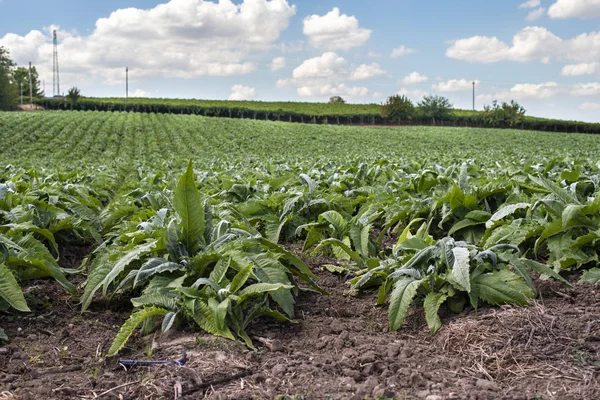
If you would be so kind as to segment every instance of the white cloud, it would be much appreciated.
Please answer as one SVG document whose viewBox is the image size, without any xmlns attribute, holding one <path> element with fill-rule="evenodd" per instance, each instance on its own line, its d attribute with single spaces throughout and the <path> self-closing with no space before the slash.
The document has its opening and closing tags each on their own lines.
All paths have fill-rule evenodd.
<svg viewBox="0 0 600 400">
<path fill-rule="evenodd" d="M 52 29 L 59 29 L 59 57 L 61 69 L 61 81 L 67 85 L 99 80 L 103 82 L 116 83 L 124 81 L 124 67 L 129 65 L 132 80 L 156 77 L 194 78 L 200 76 L 229 76 L 246 74 L 255 70 L 257 65 L 246 60 L 252 52 L 269 49 L 279 37 L 296 11 L 286 0 L 244 0 L 236 5 L 230 0 L 216 2 L 200 0 L 172 0 L 149 9 L 128 8 L 115 11 L 106 18 L 98 19 L 92 33 L 86 36 L 52 27 L 43 32 L 34 30 L 24 36 L 10 33 L 0 39 L 0 45 L 9 48 L 16 62 L 22 64 L 31 61 L 38 66 L 41 76 L 50 77 L 52 68 Z"/>
<path fill-rule="evenodd" d="M 546 82 L 538 84 L 525 83 L 515 85 L 508 90 L 504 90 L 494 93 L 483 94 L 478 96 L 478 100 L 488 102 L 492 100 L 519 100 L 530 99 L 539 100 L 557 97 L 563 98 L 568 97 L 577 97 L 600 96 L 600 83 L 593 82 L 591 83 L 568 85 L 560 85 L 555 82 Z"/>
<path fill-rule="evenodd" d="M 591 83 L 582 83 L 573 85 L 570 90 L 570 94 L 573 96 L 600 96 L 600 83 L 595 82 Z"/>
<path fill-rule="evenodd" d="M 356 68 L 352 73 L 349 78 L 351 80 L 364 80 L 369 79 L 376 76 L 382 75 L 387 72 L 381 68 L 379 64 L 375 63 L 371 64 L 363 64 Z"/>
<path fill-rule="evenodd" d="M 326 78 L 341 74 L 345 74 L 346 72 L 347 61 L 333 52 L 326 52 L 320 56 L 305 60 L 304 62 L 293 71 L 293 77 L 296 79 L 303 79 Z"/>
<path fill-rule="evenodd" d="M 526 20 L 529 21 L 534 21 L 540 19 L 544 14 L 546 10 L 543 6 L 532 11 L 527 15 Z"/>
<path fill-rule="evenodd" d="M 400 81 L 400 83 L 405 84 L 415 84 L 422 83 L 428 81 L 428 77 L 423 75 L 418 72 L 412 72 Z"/>
<path fill-rule="evenodd" d="M 297 80 L 295 79 L 279 79 L 276 83 L 276 87 L 281 88 L 288 88 L 297 86 Z"/>
<path fill-rule="evenodd" d="M 588 102 L 584 103 L 579 107 L 581 110 L 588 111 L 600 111 L 600 103 L 597 103 Z"/>
<path fill-rule="evenodd" d="M 476 36 L 469 38 L 456 40 L 446 52 L 447 57 L 473 62 L 488 63 L 506 60 L 524 62 L 537 60 L 546 63 L 553 59 L 566 59 L 578 61 L 594 61 L 600 58 L 600 32 L 582 34 L 574 38 L 566 40 L 561 39 L 545 28 L 539 27 L 526 27 L 514 36 L 512 46 L 509 46 L 495 37 Z"/>
<path fill-rule="evenodd" d="M 277 57 L 272 60 L 270 67 L 271 71 L 276 71 L 285 68 L 286 64 L 286 59 L 283 57 Z"/>
<path fill-rule="evenodd" d="M 238 100 L 236 101 L 245 100 L 250 100 L 255 98 L 255 89 L 247 86 L 241 85 L 234 85 L 231 90 L 232 90 L 231 94 L 228 99 L 231 100 Z"/>
<path fill-rule="evenodd" d="M 528 0 L 518 6 L 520 7 L 518 8 L 535 8 L 540 6 L 541 2 L 541 0 Z"/>
<path fill-rule="evenodd" d="M 339 8 L 336 7 L 324 16 L 314 15 L 305 18 L 303 22 L 303 32 L 308 37 L 311 44 L 315 47 L 328 50 L 348 50 L 354 47 L 359 47 L 365 44 L 370 38 L 372 31 L 364 28 L 360 28 L 358 21 L 355 16 L 349 16 L 345 14 L 341 14 Z"/>
<path fill-rule="evenodd" d="M 461 91 L 472 90 L 473 84 L 473 80 L 457 79 L 451 79 L 451 80 L 440 82 L 437 84 L 432 85 L 432 88 L 437 91 L 444 92 L 454 92 Z M 475 79 L 475 84 L 479 86 L 480 81 Z"/>
<path fill-rule="evenodd" d="M 369 92 L 368 88 L 364 87 L 349 87 L 344 84 L 333 85 L 331 84 L 324 84 L 326 85 L 321 85 L 303 86 L 298 88 L 298 94 L 303 97 L 309 97 L 332 96 L 336 95 L 343 96 L 351 96 L 355 97 L 360 96 L 366 96 Z"/>
<path fill-rule="evenodd" d="M 373 51 L 369 51 L 368 53 L 368 57 L 373 58 L 381 58 L 382 56 L 382 55 L 378 53 Z"/>
<path fill-rule="evenodd" d="M 561 70 L 561 75 L 566 76 L 574 76 L 591 75 L 596 73 L 600 73 L 600 62 L 593 62 L 591 63 L 586 63 L 567 65 Z"/>
<path fill-rule="evenodd" d="M 373 93 L 372 97 L 376 99 L 381 99 L 385 97 L 385 93 L 381 92 L 377 92 Z"/>
<path fill-rule="evenodd" d="M 415 49 L 409 48 L 403 45 L 399 47 L 392 50 L 391 57 L 393 58 L 397 58 L 415 53 Z"/>
<path fill-rule="evenodd" d="M 557 0 L 554 4 L 550 6 L 548 13 L 551 18 L 561 19 L 570 18 L 600 18 L 600 0 Z"/>
<path fill-rule="evenodd" d="M 134 98 L 145 98 L 149 97 L 149 93 L 147 91 L 139 89 L 137 89 L 129 93 L 129 97 Z"/>
<path fill-rule="evenodd" d="M 411 90 L 404 88 L 403 88 L 398 91 L 395 94 L 408 97 L 412 99 L 413 100 L 420 100 L 429 93 L 421 90 Z"/>
</svg>

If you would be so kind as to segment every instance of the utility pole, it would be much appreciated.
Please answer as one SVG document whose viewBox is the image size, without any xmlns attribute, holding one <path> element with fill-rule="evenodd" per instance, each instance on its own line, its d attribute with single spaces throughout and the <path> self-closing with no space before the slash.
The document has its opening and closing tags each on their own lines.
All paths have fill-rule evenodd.
<svg viewBox="0 0 600 400">
<path fill-rule="evenodd" d="M 30 104 L 33 104 L 32 95 L 33 90 L 32 85 L 32 71 L 31 62 L 29 62 L 29 79 L 30 97 Z"/>
<path fill-rule="evenodd" d="M 128 67 L 126 67 L 126 102 L 128 99 Z"/>
<path fill-rule="evenodd" d="M 20 89 L 20 104 L 23 105 L 23 93 L 22 82 L 19 83 Z"/>
<path fill-rule="evenodd" d="M 475 81 L 473 81 L 473 111 L 475 111 Z"/>
<path fill-rule="evenodd" d="M 60 96 L 60 83 L 59 75 L 58 52 L 58 45 L 57 32 L 55 29 L 53 32 L 53 96 Z"/>
</svg>

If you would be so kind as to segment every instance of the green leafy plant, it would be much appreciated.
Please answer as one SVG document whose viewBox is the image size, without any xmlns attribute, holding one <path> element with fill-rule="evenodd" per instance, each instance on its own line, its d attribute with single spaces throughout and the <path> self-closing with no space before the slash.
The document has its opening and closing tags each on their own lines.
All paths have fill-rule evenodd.
<svg viewBox="0 0 600 400">
<path fill-rule="evenodd" d="M 302 279 L 314 288 L 320 290 L 314 281 L 316 277 L 301 260 L 283 248 L 255 234 L 232 226 L 225 219 L 215 224 L 210 204 L 203 202 L 194 182 L 194 173 L 190 162 L 186 172 L 179 181 L 173 195 L 174 216 L 167 222 L 167 210 L 162 212 L 162 218 L 142 227 L 144 231 L 137 239 L 139 243 L 133 246 L 112 246 L 97 256 L 91 267 L 83 298 L 83 312 L 87 309 L 96 291 L 102 288 L 105 294 L 110 290 L 116 291 L 127 288 L 143 288 L 141 296 L 131 300 L 137 310 L 122 327 L 109 350 L 109 354 L 115 354 L 123 347 L 136 328 L 143 323 L 143 330 L 148 331 L 157 317 L 163 317 L 162 330 L 166 331 L 172 327 L 176 319 L 188 319 L 208 333 L 234 340 L 240 338 L 247 346 L 252 347 L 252 342 L 246 331 L 250 323 L 260 316 L 267 315 L 282 321 L 289 321 L 294 315 L 294 297 L 298 292 L 294 277 Z"/>
</svg>

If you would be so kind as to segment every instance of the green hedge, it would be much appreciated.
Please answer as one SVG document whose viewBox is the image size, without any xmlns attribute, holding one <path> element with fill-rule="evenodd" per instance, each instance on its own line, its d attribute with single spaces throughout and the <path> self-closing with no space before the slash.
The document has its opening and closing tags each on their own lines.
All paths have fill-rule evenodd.
<svg viewBox="0 0 600 400">
<path fill-rule="evenodd" d="M 224 101 L 161 99 L 149 99 L 133 98 L 128 100 L 122 99 L 81 98 L 74 106 L 62 99 L 42 99 L 36 102 L 48 110 L 76 110 L 119 111 L 170 114 L 191 114 L 212 117 L 242 118 L 303 123 L 356 125 L 360 124 L 391 125 L 380 116 L 380 105 L 374 104 L 366 105 L 288 102 Z M 600 124 L 530 117 L 525 117 L 524 121 L 514 128 L 526 130 L 573 133 L 600 134 Z M 461 110 L 454 110 L 446 119 L 436 121 L 436 126 L 451 126 L 509 128 L 509 126 L 490 125 L 482 112 Z M 398 121 L 404 125 L 433 125 L 431 119 L 420 116 L 417 108 L 417 115 L 409 121 Z"/>
</svg>

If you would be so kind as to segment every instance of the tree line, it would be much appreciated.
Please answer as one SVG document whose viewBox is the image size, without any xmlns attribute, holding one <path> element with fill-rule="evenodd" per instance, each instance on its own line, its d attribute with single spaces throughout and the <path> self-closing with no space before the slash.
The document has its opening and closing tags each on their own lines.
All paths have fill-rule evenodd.
<svg viewBox="0 0 600 400">
<path fill-rule="evenodd" d="M 18 66 L 11 58 L 8 49 L 0 46 L 0 110 L 11 110 L 15 108 L 19 102 L 21 96 L 29 102 L 30 90 L 34 99 L 38 100 L 45 96 L 40 84 L 39 75 L 35 66 L 31 67 L 31 85 L 30 87 L 29 68 L 27 67 Z"/>
</svg>

